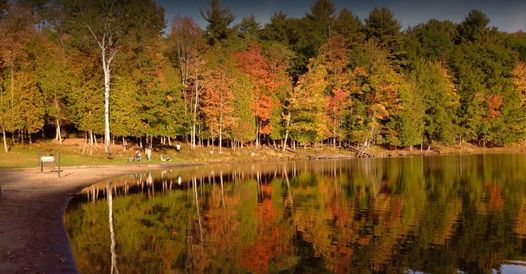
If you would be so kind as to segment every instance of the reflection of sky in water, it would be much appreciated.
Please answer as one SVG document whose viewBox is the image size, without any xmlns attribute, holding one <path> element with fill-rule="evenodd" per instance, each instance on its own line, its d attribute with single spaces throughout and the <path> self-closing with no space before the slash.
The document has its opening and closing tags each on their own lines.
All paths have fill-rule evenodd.
<svg viewBox="0 0 526 274">
<path fill-rule="evenodd" d="M 254 273 L 283 271 L 302 272 L 368 273 L 374 271 L 393 273 L 454 273 L 458 271 L 469 273 L 525 273 L 526 239 L 526 155 L 446 156 L 442 157 L 390 159 L 368 159 L 345 161 L 322 161 L 255 164 L 215 165 L 130 175 L 104 182 L 85 189 L 87 196 L 78 196 L 69 207 L 64 219 L 77 265 L 82 273 L 99 273 L 109 270 L 108 204 L 104 198 L 106 189 L 113 189 L 113 212 L 116 247 L 113 253 L 121 273 L 135 271 L 152 273 L 167 272 L 230 272 L 249 271 Z"/>
<path fill-rule="evenodd" d="M 522 274 L 526 273 L 526 262 L 522 261 L 516 261 L 512 263 L 506 263 L 501 265 L 500 272 L 494 269 L 493 268 L 492 273 L 497 274 L 497 273 L 516 274 Z"/>
</svg>

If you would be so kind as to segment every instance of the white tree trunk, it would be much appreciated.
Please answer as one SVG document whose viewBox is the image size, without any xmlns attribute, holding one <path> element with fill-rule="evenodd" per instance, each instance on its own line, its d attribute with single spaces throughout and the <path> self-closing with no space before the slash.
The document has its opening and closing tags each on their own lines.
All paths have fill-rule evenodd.
<svg viewBox="0 0 526 274">
<path fill-rule="evenodd" d="M 110 89 L 111 73 L 111 63 L 117 52 L 117 48 L 114 46 L 114 42 L 112 38 L 112 30 L 106 28 L 103 33 L 99 36 L 93 31 L 89 25 L 87 27 L 100 48 L 101 59 L 104 77 L 104 120 L 105 124 L 104 139 L 104 147 L 106 153 L 110 153 L 110 144 L 111 140 L 110 133 L 109 110 Z"/>
<path fill-rule="evenodd" d="M 104 137 L 105 141 L 104 142 L 105 152 L 108 153 L 110 152 L 110 132 L 109 109 L 110 87 L 110 70 L 109 65 L 105 60 L 104 56 L 103 56 L 104 78 L 104 89 L 105 87 L 104 95 L 104 109 L 105 129 L 105 133 Z"/>
<path fill-rule="evenodd" d="M 224 115 L 220 114 L 219 132 L 219 153 L 223 152 L 222 151 L 222 129 L 223 125 L 222 124 L 223 120 L 223 116 Z"/>
<path fill-rule="evenodd" d="M 291 118 L 290 112 L 287 119 L 287 120 L 285 136 L 284 140 L 283 145 L 282 151 L 284 152 L 285 151 L 287 147 L 287 142 L 290 129 L 289 131 L 290 124 Z"/>
<path fill-rule="evenodd" d="M 9 149 L 7 145 L 6 137 L 6 133 L 4 128 L 2 128 L 3 139 L 4 149 L 6 153 L 10 150 Z"/>
<path fill-rule="evenodd" d="M 259 126 L 260 125 L 256 124 L 256 148 L 259 148 L 260 146 L 260 140 L 259 135 L 260 137 L 259 130 Z"/>
<path fill-rule="evenodd" d="M 200 89 L 198 84 L 198 80 L 196 78 L 195 89 L 195 94 L 193 110 L 192 132 L 191 137 L 191 148 L 194 149 L 195 149 L 196 145 L 196 128 L 197 112 L 199 97 Z"/>
<path fill-rule="evenodd" d="M 59 119 L 57 117 L 56 122 L 56 135 L 55 139 L 60 143 L 58 144 L 62 144 L 63 142 L 61 134 L 61 128 Z"/>
</svg>

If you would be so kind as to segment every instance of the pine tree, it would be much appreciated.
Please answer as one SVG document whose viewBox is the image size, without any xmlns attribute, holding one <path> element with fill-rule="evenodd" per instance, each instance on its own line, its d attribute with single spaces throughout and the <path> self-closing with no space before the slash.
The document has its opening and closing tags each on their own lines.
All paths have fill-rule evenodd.
<svg viewBox="0 0 526 274">
<path fill-rule="evenodd" d="M 349 9 L 343 8 L 335 20 L 334 25 L 334 31 L 339 34 L 345 39 L 347 46 L 352 46 L 358 43 L 362 43 L 365 39 L 365 34 L 363 31 L 364 26 L 357 16 L 354 15 Z"/>
<path fill-rule="evenodd" d="M 209 9 L 205 12 L 201 11 L 201 15 L 208 23 L 206 30 L 206 36 L 210 45 L 213 45 L 217 41 L 227 38 L 230 32 L 229 25 L 234 21 L 234 17 L 229 8 L 221 7 L 219 0 L 210 0 Z"/>
<path fill-rule="evenodd" d="M 400 33 L 401 26 L 399 22 L 395 19 L 393 13 L 388 8 L 384 7 L 374 7 L 370 12 L 368 16 L 365 20 L 365 31 L 367 39 L 371 39 L 377 42 L 379 46 L 390 51 L 391 53 L 398 49 L 401 41 L 401 31 Z"/>
</svg>

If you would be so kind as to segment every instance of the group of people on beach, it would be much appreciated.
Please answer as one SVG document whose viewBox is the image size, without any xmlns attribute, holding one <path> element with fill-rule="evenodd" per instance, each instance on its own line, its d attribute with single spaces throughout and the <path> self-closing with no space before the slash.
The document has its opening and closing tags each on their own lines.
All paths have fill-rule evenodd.
<svg viewBox="0 0 526 274">
<path fill-rule="evenodd" d="M 152 153 L 153 151 L 151 145 L 150 147 L 146 147 L 144 150 L 146 158 L 146 160 L 151 161 L 152 159 Z M 142 161 L 142 156 L 140 147 L 135 149 L 135 154 L 133 158 L 133 161 Z M 164 156 L 161 153 L 160 157 L 161 161 L 170 161 L 172 160 L 168 157 Z M 181 146 L 182 145 L 178 144 L 176 146 L 176 151 L 179 152 L 181 151 Z"/>
<path fill-rule="evenodd" d="M 134 156 L 133 161 L 142 161 L 142 156 L 141 151 L 138 147 L 135 151 L 135 155 Z M 152 148 L 150 147 L 148 147 L 144 149 L 146 158 L 149 161 L 151 161 L 152 157 Z"/>
</svg>

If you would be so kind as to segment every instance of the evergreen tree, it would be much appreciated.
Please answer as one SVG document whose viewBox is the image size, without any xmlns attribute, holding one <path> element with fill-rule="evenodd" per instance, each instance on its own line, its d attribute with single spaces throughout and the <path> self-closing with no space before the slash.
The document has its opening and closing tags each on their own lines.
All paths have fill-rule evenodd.
<svg viewBox="0 0 526 274">
<path fill-rule="evenodd" d="M 312 27 L 313 33 L 317 34 L 316 36 L 328 37 L 330 35 L 331 29 L 333 22 L 334 13 L 336 10 L 331 0 L 316 0 L 312 5 L 309 13 L 306 14 L 307 18 L 309 18 L 313 23 Z"/>
<path fill-rule="evenodd" d="M 473 42 L 482 39 L 489 31 L 488 25 L 490 21 L 486 14 L 478 10 L 471 10 L 465 18 L 457 27 L 457 33 L 456 40 L 458 43 L 465 42 Z"/>
<path fill-rule="evenodd" d="M 367 39 L 371 39 L 377 42 L 379 46 L 392 52 L 398 49 L 401 41 L 401 31 L 400 33 L 401 26 L 399 22 L 395 19 L 393 14 L 389 8 L 383 7 L 375 7 L 370 12 L 368 16 L 365 20 L 365 31 Z"/>
<path fill-rule="evenodd" d="M 201 11 L 201 15 L 208 23 L 206 30 L 206 36 L 208 39 L 209 44 L 213 45 L 217 41 L 227 38 L 230 32 L 229 25 L 234 21 L 234 17 L 229 8 L 221 7 L 219 0 L 210 0 L 209 9 L 205 12 Z"/>
<path fill-rule="evenodd" d="M 418 59 L 423 58 L 430 60 L 446 62 L 452 59 L 454 51 L 454 41 L 456 34 L 456 25 L 449 21 L 439 21 L 431 18 L 427 23 L 418 25 L 407 32 L 404 47 L 407 52 L 412 65 L 416 64 Z"/>
<path fill-rule="evenodd" d="M 343 8 L 335 20 L 334 25 L 334 31 L 341 35 L 345 40 L 348 46 L 352 46 L 358 43 L 362 43 L 365 39 L 365 34 L 363 31 L 364 26 L 357 16 L 354 15 L 349 9 Z"/>
<path fill-rule="evenodd" d="M 259 33 L 261 29 L 260 25 L 256 20 L 256 19 L 253 14 L 252 16 L 242 18 L 241 22 L 237 25 L 237 28 L 242 38 L 253 40 L 257 40 L 259 37 Z"/>
<path fill-rule="evenodd" d="M 289 45 L 290 32 L 292 31 L 286 14 L 280 11 L 273 14 L 270 19 L 270 23 L 266 24 L 262 30 L 261 36 L 263 40 L 279 42 L 285 45 Z"/>
</svg>

